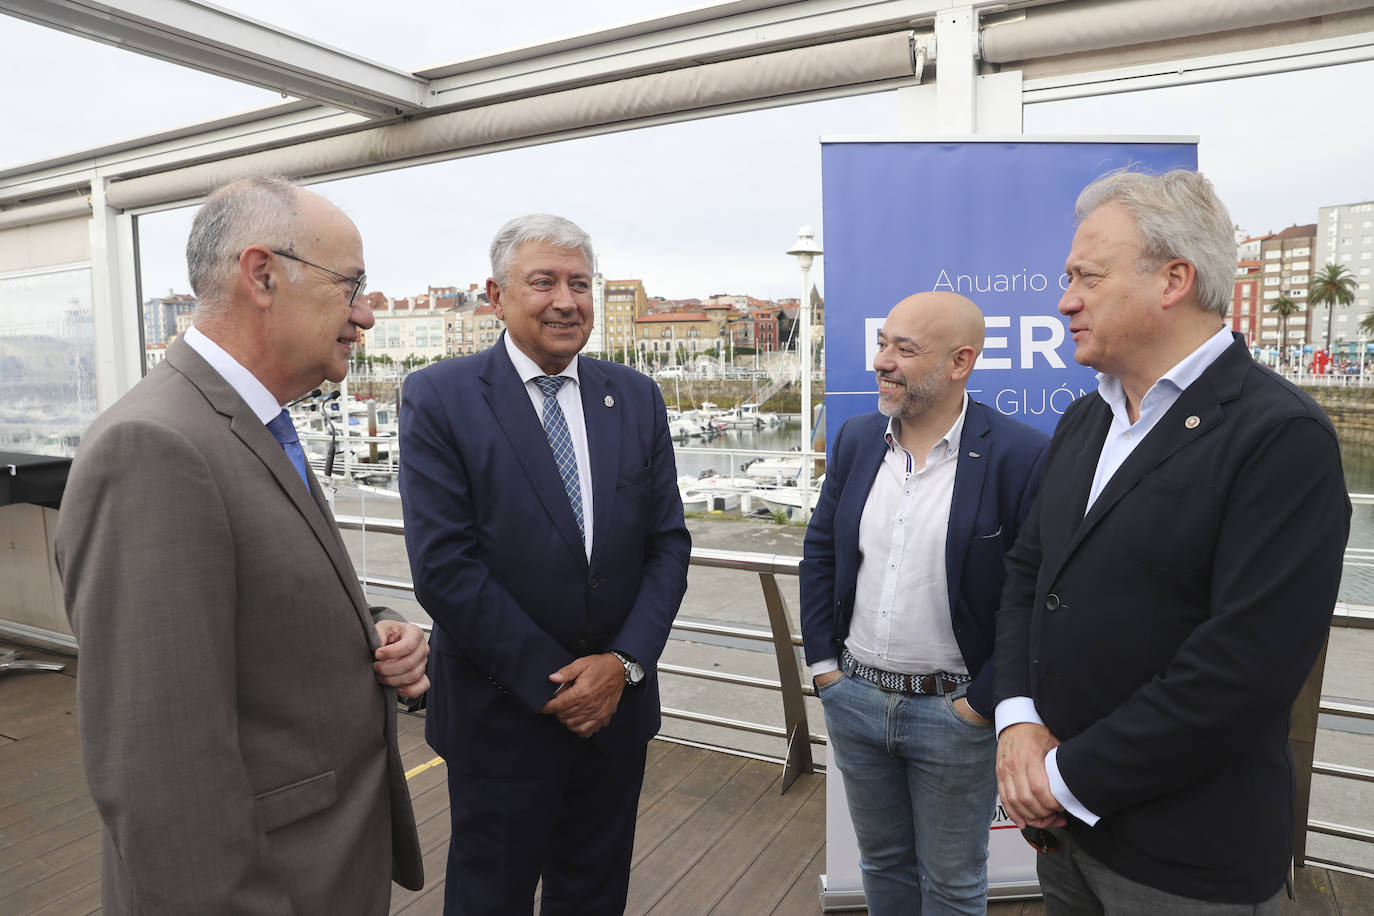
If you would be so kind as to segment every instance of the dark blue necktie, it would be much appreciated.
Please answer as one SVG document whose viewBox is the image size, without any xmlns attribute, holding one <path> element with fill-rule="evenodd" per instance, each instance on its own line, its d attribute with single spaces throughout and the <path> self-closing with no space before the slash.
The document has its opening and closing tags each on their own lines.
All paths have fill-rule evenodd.
<svg viewBox="0 0 1374 916">
<path fill-rule="evenodd" d="M 566 418 L 557 401 L 557 395 L 567 378 L 562 376 L 545 376 L 534 379 L 544 395 L 542 410 L 542 422 L 576 519 L 580 533 L 585 543 L 584 515 L 577 462 Z"/>
<path fill-rule="evenodd" d="M 271 421 L 267 424 L 267 428 L 281 445 L 285 453 L 292 463 L 303 482 L 309 487 L 305 456 L 293 423 L 287 410 L 283 408 L 280 413 Z"/>
</svg>

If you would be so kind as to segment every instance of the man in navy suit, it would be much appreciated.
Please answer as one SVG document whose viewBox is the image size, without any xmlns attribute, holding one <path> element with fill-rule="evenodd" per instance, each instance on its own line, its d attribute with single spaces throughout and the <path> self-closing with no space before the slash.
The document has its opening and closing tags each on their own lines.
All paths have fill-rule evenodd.
<svg viewBox="0 0 1374 916">
<path fill-rule="evenodd" d="M 1048 456 L 1039 501 L 1011 553 L 997 631 L 998 771 L 1003 805 L 1041 844 L 1038 871 L 1049 914 L 1188 914 L 1192 916 L 1275 914 L 1294 846 L 1294 769 L 1288 739 L 1292 705 L 1324 642 L 1337 593 L 1350 514 L 1335 431 L 1311 397 L 1252 360 L 1247 344 L 1226 326 L 1236 260 L 1231 219 L 1209 182 L 1197 172 L 1178 170 L 1157 176 L 1121 171 L 1099 179 L 1081 192 L 1075 210 L 1080 222 L 1065 264 L 1068 285 L 1058 309 L 1068 317 L 1077 362 L 1099 369 L 1099 391 L 1079 400 L 1062 416 Z"/>
<path fill-rule="evenodd" d="M 589 236 L 568 220 L 539 213 L 503 225 L 493 241 L 487 295 L 507 330 L 489 351 L 429 367 L 407 378 L 400 418 L 402 468 L 400 480 L 408 551 L 418 600 L 433 618 L 426 739 L 448 764 L 452 827 L 445 897 L 446 915 L 531 913 L 536 883 L 543 877 L 541 914 L 609 914 L 623 911 L 646 748 L 661 723 L 655 668 L 686 587 L 691 540 L 685 526 L 663 399 L 651 379 L 620 365 L 578 356 L 592 328 L 592 251 Z"/>
<path fill-rule="evenodd" d="M 858 841 L 867 906 L 875 916 L 928 913 L 984 914 L 986 907 L 988 830 L 994 814 L 996 744 L 992 726 L 994 621 L 1003 575 L 1003 559 L 1033 501 L 1048 437 L 967 397 L 964 387 L 984 344 L 985 324 L 976 304 L 954 293 L 930 292 L 906 297 L 891 310 L 880 333 L 874 365 L 879 389 L 878 411 L 845 422 L 830 449 L 826 479 L 806 536 L 801 573 L 801 615 L 806 657 L 820 698 Z"/>
</svg>

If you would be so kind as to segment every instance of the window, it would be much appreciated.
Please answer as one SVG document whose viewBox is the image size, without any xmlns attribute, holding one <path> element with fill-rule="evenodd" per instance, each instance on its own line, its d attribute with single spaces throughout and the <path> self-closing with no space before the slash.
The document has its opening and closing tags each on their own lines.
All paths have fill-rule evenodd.
<svg viewBox="0 0 1374 916">
<path fill-rule="evenodd" d="M 1282 253 L 1280 250 L 1275 249 L 1264 252 L 1265 259 L 1276 259 L 1280 257 Z"/>
<path fill-rule="evenodd" d="M 1277 272 L 1281 269 L 1281 265 L 1277 262 L 1272 264 L 1266 264 L 1264 267 L 1264 271 L 1267 273 L 1273 272 Z"/>
</svg>

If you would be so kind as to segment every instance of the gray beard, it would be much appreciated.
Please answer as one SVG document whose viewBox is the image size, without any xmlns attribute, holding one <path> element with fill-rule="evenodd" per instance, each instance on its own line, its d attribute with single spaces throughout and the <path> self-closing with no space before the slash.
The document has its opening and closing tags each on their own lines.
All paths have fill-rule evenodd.
<svg viewBox="0 0 1374 916">
<path fill-rule="evenodd" d="M 885 401 L 881 394 L 878 398 L 878 411 L 885 416 L 902 420 L 910 420 L 925 412 L 937 400 L 939 393 L 939 379 L 929 375 L 917 380 L 915 384 L 908 383 L 897 401 Z"/>
</svg>

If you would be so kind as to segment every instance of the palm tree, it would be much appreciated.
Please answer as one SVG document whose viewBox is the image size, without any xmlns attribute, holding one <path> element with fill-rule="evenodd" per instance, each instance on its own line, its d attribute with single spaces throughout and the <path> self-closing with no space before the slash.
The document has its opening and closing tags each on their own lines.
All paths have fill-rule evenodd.
<svg viewBox="0 0 1374 916">
<path fill-rule="evenodd" d="M 1326 353 L 1331 354 L 1331 347 L 1333 323 L 1333 310 L 1335 306 L 1347 307 L 1354 302 L 1357 282 L 1354 276 L 1347 268 L 1328 263 L 1314 278 L 1309 289 L 1308 304 L 1314 308 L 1326 304 L 1328 311 L 1326 333 Z"/>
<path fill-rule="evenodd" d="M 1286 292 L 1280 292 L 1279 297 L 1270 305 L 1268 310 L 1277 314 L 1280 319 L 1280 334 L 1279 347 L 1281 361 L 1287 353 L 1287 329 L 1289 316 L 1305 309 L 1288 296 Z"/>
<path fill-rule="evenodd" d="M 1362 333 L 1367 335 L 1374 336 L 1374 311 L 1366 314 L 1360 323 L 1359 328 Z"/>
</svg>

